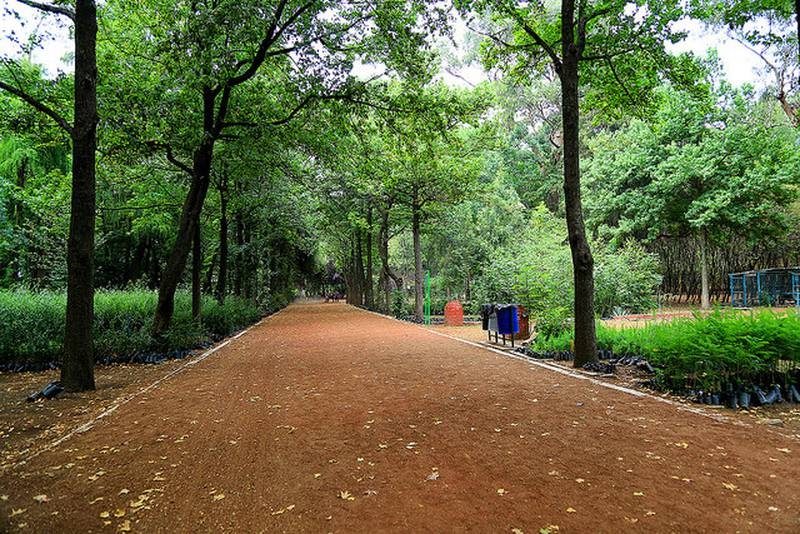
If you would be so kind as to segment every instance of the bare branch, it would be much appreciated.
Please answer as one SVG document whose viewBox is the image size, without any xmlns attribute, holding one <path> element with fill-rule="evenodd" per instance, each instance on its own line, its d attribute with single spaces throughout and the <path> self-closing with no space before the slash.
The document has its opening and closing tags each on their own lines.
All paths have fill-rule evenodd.
<svg viewBox="0 0 800 534">
<path fill-rule="evenodd" d="M 4 90 L 16 96 L 40 112 L 48 116 L 55 121 L 58 126 L 60 127 L 72 137 L 73 135 L 73 127 L 60 114 L 37 99 L 22 90 L 0 81 L 0 89 Z"/>
<path fill-rule="evenodd" d="M 15 0 L 18 2 L 41 11 L 62 15 L 67 17 L 74 21 L 75 17 L 75 11 L 69 7 L 34 1 L 35 0 Z"/>
</svg>

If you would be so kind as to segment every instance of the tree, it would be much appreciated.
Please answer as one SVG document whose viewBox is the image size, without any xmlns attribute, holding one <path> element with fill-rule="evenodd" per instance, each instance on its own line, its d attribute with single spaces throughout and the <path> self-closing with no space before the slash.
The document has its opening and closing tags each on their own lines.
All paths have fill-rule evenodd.
<svg viewBox="0 0 800 534">
<path fill-rule="evenodd" d="M 388 1 L 366 6 L 362 2 L 305 1 L 279 0 L 266 4 L 257 0 L 180 2 L 153 0 L 138 4 L 134 11 L 127 2 L 114 3 L 117 28 L 129 50 L 118 60 L 127 64 L 138 62 L 133 78 L 146 80 L 152 90 L 143 115 L 151 121 L 137 132 L 139 139 L 150 134 L 150 146 L 163 150 L 168 160 L 190 177 L 190 185 L 183 208 L 175 243 L 161 278 L 158 307 L 154 320 L 153 332 L 158 336 L 170 325 L 174 293 L 181 278 L 210 183 L 210 175 L 217 143 L 241 136 L 256 124 L 284 126 L 312 104 L 330 98 L 352 98 L 358 86 L 349 75 L 355 57 L 373 54 L 384 57 L 389 67 L 398 69 L 420 55 L 414 52 L 423 38 L 414 28 L 419 16 L 439 24 L 437 8 L 424 10 L 420 1 L 407 6 Z M 253 108 L 245 105 L 254 93 L 261 99 Z M 153 111 L 160 108 L 168 117 Z M 239 90 L 247 85 L 249 92 Z"/>
<path fill-rule="evenodd" d="M 674 63 L 663 49 L 664 42 L 673 39 L 668 26 L 682 14 L 676 2 L 643 2 L 635 5 L 623 0 L 615 0 L 596 5 L 584 0 L 562 0 L 559 13 L 549 10 L 547 3 L 464 1 L 458 3 L 463 10 L 473 7 L 489 12 L 502 27 L 489 30 L 487 62 L 490 66 L 500 66 L 520 77 L 535 75 L 544 64 L 556 71 L 561 87 L 565 210 L 572 256 L 575 292 L 574 297 L 575 325 L 574 329 L 575 367 L 597 360 L 594 309 L 593 257 L 586 237 L 581 200 L 580 177 L 580 75 L 582 71 L 586 86 L 594 88 L 612 102 L 629 105 L 647 99 L 649 90 L 658 80 L 658 65 L 669 66 Z"/>
<path fill-rule="evenodd" d="M 69 135 L 72 142 L 72 190 L 67 258 L 68 277 L 66 323 L 61 378 L 62 383 L 68 391 L 94 390 L 94 362 L 92 334 L 94 286 L 95 179 L 96 126 L 98 121 L 96 92 L 97 86 L 96 38 L 97 30 L 96 4 L 94 0 L 75 0 L 74 8 L 60 2 L 47 3 L 30 0 L 16 0 L 21 3 L 40 10 L 69 18 L 74 24 L 75 63 L 73 120 L 72 124 L 59 112 L 15 83 L 0 80 L 0 88 L 16 96 L 50 118 Z M 7 59 L 6 68 L 14 69 L 16 62 Z"/>
<path fill-rule="evenodd" d="M 685 92 L 666 86 L 660 92 L 663 105 L 650 124 L 636 120 L 617 131 L 598 136 L 590 145 L 593 155 L 587 169 L 587 182 L 591 200 L 590 209 L 592 225 L 600 233 L 620 242 L 632 237 L 647 241 L 689 235 L 697 238 L 700 250 L 701 304 L 706 309 L 710 306 L 708 255 L 709 244 L 724 242 L 736 236 L 746 235 L 752 243 L 786 233 L 792 225 L 787 210 L 797 195 L 798 159 L 795 148 L 797 132 L 775 120 L 776 110 L 770 115 L 765 105 L 751 102 L 745 94 L 731 90 L 728 94 L 708 94 L 705 100 L 697 100 Z M 716 107 L 719 101 L 728 103 L 722 108 Z"/>
<path fill-rule="evenodd" d="M 800 84 L 800 15 L 800 0 L 717 0 L 697 1 L 692 14 L 717 29 L 725 29 L 729 36 L 762 60 L 766 74 L 773 78 L 768 90 L 780 104 L 787 117 L 795 127 L 800 127 L 800 119 L 798 113 L 797 90 Z"/>
<path fill-rule="evenodd" d="M 484 146 L 482 131 L 468 127 L 468 123 L 477 123 L 488 99 L 482 89 L 461 93 L 447 89 L 440 84 L 420 89 L 409 103 L 414 111 L 399 118 L 391 130 L 393 139 L 392 149 L 386 156 L 394 169 L 388 187 L 397 204 L 404 207 L 411 226 L 414 256 L 415 288 L 415 317 L 420 323 L 423 319 L 423 291 L 422 224 L 434 213 L 456 203 L 470 193 L 478 176 L 481 152 Z"/>
</svg>

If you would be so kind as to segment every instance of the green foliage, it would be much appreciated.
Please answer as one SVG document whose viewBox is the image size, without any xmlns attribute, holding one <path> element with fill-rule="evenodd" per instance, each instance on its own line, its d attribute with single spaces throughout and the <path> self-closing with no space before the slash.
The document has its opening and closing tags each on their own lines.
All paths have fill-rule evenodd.
<svg viewBox="0 0 800 534">
<path fill-rule="evenodd" d="M 694 389 L 713 390 L 720 391 L 726 384 L 746 385 L 759 380 L 760 375 L 774 370 L 780 361 L 800 362 L 800 315 L 790 313 L 784 315 L 765 310 L 748 313 L 715 311 L 711 314 L 661 323 L 652 323 L 644 327 L 616 329 L 597 324 L 598 348 L 613 350 L 616 355 L 633 354 L 644 356 L 656 369 L 656 379 L 660 386 L 668 390 L 680 391 L 689 385 Z M 569 349 L 571 336 L 563 335 L 537 338 L 535 348 L 539 351 L 560 351 Z"/>
<path fill-rule="evenodd" d="M 166 347 L 157 346 L 150 334 L 157 295 L 150 291 L 134 290 L 129 291 L 99 291 L 95 297 L 95 353 L 98 359 L 108 356 L 128 356 L 141 351 L 172 350 L 191 348 L 225 336 L 254 322 L 261 316 L 261 311 L 249 301 L 229 296 L 222 305 L 212 299 L 204 299 L 200 325 L 191 319 L 191 296 L 183 291 L 177 295 L 173 327 L 166 333 Z M 59 360 L 62 352 L 66 299 L 64 294 L 49 292 L 0 291 L 0 316 L 4 317 L 0 325 L 0 363 L 19 362 L 46 362 Z"/>
<path fill-rule="evenodd" d="M 475 283 L 475 293 L 478 302 L 513 302 L 523 305 L 534 319 L 536 330 L 543 336 L 557 336 L 570 327 L 569 319 L 572 314 L 572 277 L 571 260 L 565 223 L 541 207 L 532 212 L 526 231 L 506 246 L 496 249 L 490 263 Z M 606 315 L 620 308 L 630 313 L 648 310 L 653 304 L 653 295 L 660 280 L 657 261 L 640 246 L 632 242 L 618 248 L 598 243 L 593 244 L 596 260 L 596 304 L 598 312 Z"/>
<path fill-rule="evenodd" d="M 656 304 L 654 297 L 654 290 L 661 282 L 657 257 L 653 254 L 646 252 L 643 246 L 633 241 L 628 241 L 625 246 L 615 249 L 608 247 L 594 246 L 598 253 L 595 268 L 595 312 L 602 317 L 632 313 L 638 313 L 652 309 Z"/>
</svg>

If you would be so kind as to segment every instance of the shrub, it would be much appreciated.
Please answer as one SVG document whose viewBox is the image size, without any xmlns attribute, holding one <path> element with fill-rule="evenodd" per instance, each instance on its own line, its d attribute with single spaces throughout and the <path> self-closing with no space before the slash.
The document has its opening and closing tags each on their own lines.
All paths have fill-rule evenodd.
<svg viewBox="0 0 800 534">
<path fill-rule="evenodd" d="M 740 386 L 762 381 L 766 375 L 774 372 L 781 361 L 800 363 L 800 314 L 779 315 L 769 310 L 746 313 L 716 311 L 708 315 L 674 320 L 667 323 L 654 323 L 641 328 L 613 329 L 598 323 L 597 333 L 598 349 L 612 349 L 616 355 L 633 354 L 645 356 L 656 369 L 658 382 L 665 390 L 681 391 L 689 381 L 693 388 L 718 391 L 726 384 Z M 536 338 L 535 349 L 539 351 L 558 351 L 569 350 L 572 336 L 561 334 Z"/>
<path fill-rule="evenodd" d="M 211 298 L 204 298 L 200 323 L 191 320 L 191 296 L 186 292 L 177 292 L 175 302 L 175 311 L 171 327 L 165 336 L 165 345 L 157 345 L 150 333 L 157 297 L 156 293 L 143 290 L 98 291 L 95 296 L 94 343 L 96 359 L 108 356 L 125 356 L 146 351 L 166 350 L 170 351 L 192 348 L 225 336 L 254 322 L 261 316 L 261 310 L 250 301 L 229 297 L 222 306 Z M 34 363 L 56 361 L 62 356 L 66 299 L 63 293 L 18 291 L 0 291 L 0 365 L 14 362 Z"/>
</svg>

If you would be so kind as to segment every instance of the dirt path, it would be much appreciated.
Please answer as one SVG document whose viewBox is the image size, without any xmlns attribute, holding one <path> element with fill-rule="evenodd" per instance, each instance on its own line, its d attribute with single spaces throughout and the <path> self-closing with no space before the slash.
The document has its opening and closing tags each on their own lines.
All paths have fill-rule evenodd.
<svg viewBox="0 0 800 534">
<path fill-rule="evenodd" d="M 736 426 L 572 378 L 340 304 L 305 304 L 292 306 L 205 359 L 116 410 L 92 428 L 0 477 L 0 530 L 42 532 L 186 532 L 209 531 L 264 532 L 539 532 L 543 528 L 560 532 L 800 532 L 800 443 L 766 429 Z"/>
</svg>

